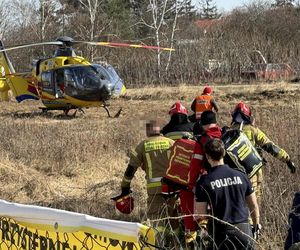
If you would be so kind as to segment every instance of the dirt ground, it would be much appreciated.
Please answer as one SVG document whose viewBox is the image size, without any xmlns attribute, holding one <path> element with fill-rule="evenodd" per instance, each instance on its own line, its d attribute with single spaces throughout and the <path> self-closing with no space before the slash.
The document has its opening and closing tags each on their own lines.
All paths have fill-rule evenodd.
<svg viewBox="0 0 300 250">
<path fill-rule="evenodd" d="M 22 203 L 39 205 L 79 212 L 99 217 L 136 221 L 144 221 L 142 215 L 146 198 L 142 171 L 138 172 L 132 183 L 136 205 L 133 214 L 128 217 L 117 212 L 109 198 L 119 193 L 121 179 L 128 162 L 128 153 L 141 139 L 145 138 L 145 121 L 156 118 L 162 126 L 168 122 L 168 110 L 173 103 L 179 100 L 188 108 L 196 95 L 201 92 L 203 86 L 194 86 L 182 85 L 178 87 L 150 87 L 138 89 L 129 89 L 125 96 L 111 101 L 111 112 L 116 113 L 119 108 L 123 108 L 120 118 L 108 118 L 103 108 L 86 109 L 85 114 L 79 113 L 75 118 L 63 116 L 61 112 L 55 111 L 43 115 L 39 109 L 41 102 L 31 101 L 19 104 L 14 101 L 0 103 L 0 173 L 1 199 Z M 218 119 L 221 126 L 230 124 L 230 114 L 236 103 L 242 100 L 251 106 L 257 125 L 276 143 L 287 151 L 297 166 L 300 166 L 299 140 L 300 108 L 300 84 L 278 83 L 274 84 L 213 86 L 214 96 L 220 107 Z M 285 164 L 265 154 L 268 162 L 264 170 L 264 180 L 263 201 L 261 205 L 263 230 L 260 245 L 262 249 L 282 249 L 288 223 L 288 215 L 294 192 L 300 190 L 299 180 L 300 168 L 294 175 L 290 174 Z"/>
</svg>

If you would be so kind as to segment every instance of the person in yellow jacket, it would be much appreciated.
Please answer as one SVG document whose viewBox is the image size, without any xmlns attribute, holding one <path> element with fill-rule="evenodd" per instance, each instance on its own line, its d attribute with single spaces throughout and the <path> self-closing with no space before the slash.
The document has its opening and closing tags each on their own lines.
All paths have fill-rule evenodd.
<svg viewBox="0 0 300 250">
<path fill-rule="evenodd" d="M 249 107 L 245 103 L 241 102 L 236 105 L 236 106 L 232 114 L 232 122 L 231 124 L 232 128 L 239 128 L 242 123 L 242 129 L 245 134 L 255 147 L 258 147 L 270 154 L 276 158 L 286 163 L 291 172 L 291 173 L 295 173 L 296 169 L 295 164 L 291 161 L 290 157 L 286 151 L 277 145 L 269 139 L 263 131 L 253 125 L 253 119 L 251 111 Z M 260 201 L 261 195 L 261 184 L 263 179 L 262 170 L 261 168 L 250 180 L 256 193 L 258 201 Z"/>
<path fill-rule="evenodd" d="M 146 175 L 148 199 L 147 200 L 147 218 L 153 219 L 158 217 L 165 201 L 163 196 L 161 193 L 161 179 L 165 174 L 169 161 L 170 153 L 170 149 L 175 142 L 171 139 L 165 137 L 160 134 L 160 127 L 158 126 L 156 121 L 151 121 L 146 124 L 146 132 L 148 138 L 139 143 L 136 148 L 131 151 L 129 163 L 128 165 L 121 183 L 122 196 L 127 196 L 130 192 L 130 188 L 131 182 L 138 168 L 141 167 Z"/>
</svg>

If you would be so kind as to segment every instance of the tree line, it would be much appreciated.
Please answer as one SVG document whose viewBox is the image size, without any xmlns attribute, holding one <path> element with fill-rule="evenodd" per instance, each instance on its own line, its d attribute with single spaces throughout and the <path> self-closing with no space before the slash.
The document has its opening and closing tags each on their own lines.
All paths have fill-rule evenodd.
<svg viewBox="0 0 300 250">
<path fill-rule="evenodd" d="M 201 0 L 197 6 L 193 5 L 191 0 L 25 0 L 2 0 L 0 4 L 0 37 L 6 46 L 47 41 L 52 41 L 61 36 L 70 36 L 76 40 L 122 42 L 143 44 L 174 48 L 174 52 L 121 48 L 96 47 L 87 45 L 80 45 L 75 47 L 76 53 L 94 62 L 105 61 L 116 67 L 120 75 L 124 79 L 127 86 L 141 86 L 145 84 L 172 84 L 185 83 L 190 84 L 210 82 L 236 82 L 241 81 L 241 72 L 260 60 L 253 51 L 259 51 L 266 61 L 272 63 L 288 63 L 294 69 L 298 70 L 299 66 L 300 10 L 299 4 L 292 0 L 258 1 L 235 9 L 228 13 L 221 13 L 213 0 Z M 34 59 L 50 57 L 56 48 L 52 46 L 40 46 L 16 51 L 10 51 L 9 54 L 16 69 L 21 71 L 26 70 Z"/>
</svg>

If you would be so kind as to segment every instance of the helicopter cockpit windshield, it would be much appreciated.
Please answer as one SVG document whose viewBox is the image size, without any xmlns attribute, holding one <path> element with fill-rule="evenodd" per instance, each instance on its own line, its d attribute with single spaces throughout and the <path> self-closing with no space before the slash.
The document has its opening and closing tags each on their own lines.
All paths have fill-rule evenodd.
<svg viewBox="0 0 300 250">
<path fill-rule="evenodd" d="M 103 78 L 101 74 L 91 66 L 77 66 L 75 67 L 65 68 L 64 72 L 65 80 L 66 85 L 70 85 L 69 84 L 78 89 L 97 89 L 102 87 L 108 83 Z"/>
<path fill-rule="evenodd" d="M 111 65 L 107 64 L 101 65 L 103 64 L 93 64 L 93 66 L 99 73 L 103 75 L 103 77 L 109 81 L 110 83 L 111 90 L 113 93 L 114 94 L 120 94 L 124 86 L 123 81 L 119 76 L 115 70 Z"/>
<path fill-rule="evenodd" d="M 56 96 L 60 97 L 64 94 L 66 95 L 75 97 L 84 100 L 105 100 L 109 98 L 111 94 L 110 82 L 104 78 L 102 74 L 97 71 L 93 66 L 89 65 L 82 66 L 72 66 L 68 67 L 60 68 L 54 71 L 55 86 L 54 89 Z"/>
</svg>

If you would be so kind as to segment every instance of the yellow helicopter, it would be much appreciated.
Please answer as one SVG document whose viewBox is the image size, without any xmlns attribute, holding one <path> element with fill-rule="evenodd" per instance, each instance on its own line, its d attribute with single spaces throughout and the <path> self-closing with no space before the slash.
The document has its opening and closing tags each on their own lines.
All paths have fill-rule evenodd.
<svg viewBox="0 0 300 250">
<path fill-rule="evenodd" d="M 56 39 L 56 41 L 27 44 L 8 48 L 4 48 L 2 41 L 0 39 L 0 92 L 3 100 L 8 100 L 8 91 L 11 90 L 17 101 L 21 102 L 28 99 L 41 100 L 44 105 L 41 109 L 45 112 L 49 110 L 63 110 L 66 116 L 71 109 L 80 110 L 87 107 L 104 107 L 109 117 L 111 117 L 108 107 L 107 101 L 113 96 L 125 93 L 126 89 L 122 80 L 112 66 L 106 63 L 100 64 L 94 64 L 82 57 L 76 55 L 72 45 L 83 43 L 98 46 L 121 47 L 128 47 L 141 48 L 171 51 L 174 49 L 132 44 L 101 42 L 74 41 L 71 37 L 64 36 Z M 7 55 L 7 51 L 41 45 L 58 45 L 53 57 L 46 59 L 41 59 L 34 62 L 32 71 L 25 73 L 16 73 Z M 116 116 L 120 115 L 121 109 L 120 109 Z"/>
</svg>

